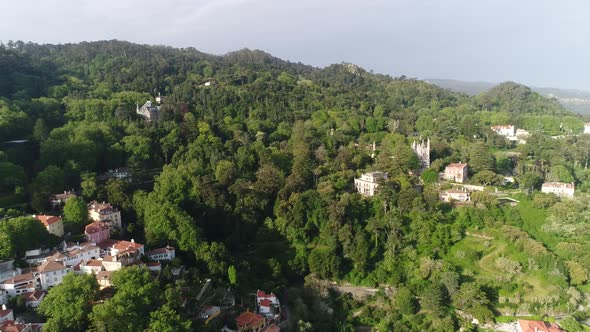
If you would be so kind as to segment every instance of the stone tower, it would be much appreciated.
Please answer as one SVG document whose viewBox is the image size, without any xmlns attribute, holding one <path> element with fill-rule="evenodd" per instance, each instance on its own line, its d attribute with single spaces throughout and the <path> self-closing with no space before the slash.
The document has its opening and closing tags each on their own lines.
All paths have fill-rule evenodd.
<svg viewBox="0 0 590 332">
<path fill-rule="evenodd" d="M 415 152 L 419 159 L 421 164 L 420 167 L 419 171 L 420 173 L 426 169 L 430 167 L 430 139 L 424 140 L 420 139 L 420 144 L 413 140 L 412 147 L 413 151 Z"/>
</svg>

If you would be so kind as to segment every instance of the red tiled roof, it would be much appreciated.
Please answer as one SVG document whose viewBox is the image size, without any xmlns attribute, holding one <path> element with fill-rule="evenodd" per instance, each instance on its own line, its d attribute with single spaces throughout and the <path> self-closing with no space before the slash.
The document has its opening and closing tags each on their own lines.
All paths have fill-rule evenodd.
<svg viewBox="0 0 590 332">
<path fill-rule="evenodd" d="M 85 266 L 91 266 L 98 267 L 102 266 L 102 261 L 100 260 L 91 260 L 93 259 L 89 260 L 85 263 Z"/>
<path fill-rule="evenodd" d="M 280 332 L 280 327 L 275 324 L 273 324 L 269 326 L 263 331 L 266 332 Z"/>
<path fill-rule="evenodd" d="M 17 275 L 6 280 L 1 283 L 4 284 L 15 284 L 17 283 L 29 281 L 33 281 L 34 279 L 33 274 L 31 273 L 24 273 L 26 274 Z"/>
<path fill-rule="evenodd" d="M 48 260 L 42 264 L 38 267 L 38 272 L 42 273 L 46 273 L 65 269 L 66 267 L 62 264 L 55 261 Z"/>
<path fill-rule="evenodd" d="M 94 221 L 94 222 L 85 226 L 85 234 L 92 234 L 108 229 L 110 226 L 106 223 L 102 221 Z"/>
<path fill-rule="evenodd" d="M 251 312 L 247 311 L 239 315 L 236 319 L 236 323 L 241 326 L 244 327 L 250 326 L 254 326 L 264 319 L 261 315 Z"/>
<path fill-rule="evenodd" d="M 260 301 L 260 306 L 266 307 L 270 307 L 270 306 L 272 303 L 272 301 L 268 299 L 264 299 Z"/>
<path fill-rule="evenodd" d="M 38 301 L 43 298 L 43 297 L 45 294 L 46 293 L 40 290 L 36 290 L 36 291 L 23 294 L 23 296 L 26 302 Z"/>
<path fill-rule="evenodd" d="M 570 183 L 554 182 L 546 182 L 542 184 L 542 187 L 551 188 L 566 188 L 568 189 L 575 188 L 575 187 L 574 183 Z"/>
<path fill-rule="evenodd" d="M 147 253 L 146 255 L 148 256 L 160 254 L 165 254 L 174 250 L 176 249 L 174 247 L 166 246 L 168 247 L 154 249 L 148 252 Z"/>
<path fill-rule="evenodd" d="M 519 320 L 518 322 L 521 328 L 522 332 L 563 332 L 557 324 L 542 321 L 530 320 Z"/>
<path fill-rule="evenodd" d="M 452 163 L 448 165 L 447 164 L 447 168 L 457 168 L 462 169 L 467 166 L 469 165 L 466 162 L 465 164 L 461 163 Z"/>
<path fill-rule="evenodd" d="M 44 226 L 48 227 L 48 226 L 53 224 L 62 220 L 62 218 L 57 216 L 45 215 L 37 215 L 36 218 L 38 220 L 44 224 Z"/>
</svg>

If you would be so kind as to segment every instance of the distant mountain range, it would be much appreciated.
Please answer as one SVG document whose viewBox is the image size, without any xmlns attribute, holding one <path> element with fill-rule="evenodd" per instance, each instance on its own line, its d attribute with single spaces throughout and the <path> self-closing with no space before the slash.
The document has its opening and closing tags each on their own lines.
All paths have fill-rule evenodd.
<svg viewBox="0 0 590 332">
<path fill-rule="evenodd" d="M 532 90 L 546 97 L 555 97 L 567 110 L 584 115 L 590 115 L 590 91 L 587 91 L 571 89 L 547 88 L 543 87 L 531 87 Z M 453 91 L 465 93 L 471 95 L 476 95 L 488 91 L 499 83 L 486 82 L 464 81 L 448 79 L 425 79 L 425 81 L 443 88 Z"/>
</svg>

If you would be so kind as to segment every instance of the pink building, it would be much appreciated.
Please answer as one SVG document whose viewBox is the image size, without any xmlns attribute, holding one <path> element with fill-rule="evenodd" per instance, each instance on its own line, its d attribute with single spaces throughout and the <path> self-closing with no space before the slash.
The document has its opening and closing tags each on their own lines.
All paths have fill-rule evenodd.
<svg viewBox="0 0 590 332">
<path fill-rule="evenodd" d="M 447 180 L 456 182 L 461 183 L 465 182 L 467 180 L 468 172 L 468 164 L 458 163 L 451 163 L 445 168 L 444 177 Z"/>
<path fill-rule="evenodd" d="M 102 221 L 94 221 L 93 223 L 89 224 L 85 227 L 85 234 L 87 241 L 95 243 L 100 243 L 105 240 L 110 239 L 110 226 L 106 223 Z"/>
</svg>

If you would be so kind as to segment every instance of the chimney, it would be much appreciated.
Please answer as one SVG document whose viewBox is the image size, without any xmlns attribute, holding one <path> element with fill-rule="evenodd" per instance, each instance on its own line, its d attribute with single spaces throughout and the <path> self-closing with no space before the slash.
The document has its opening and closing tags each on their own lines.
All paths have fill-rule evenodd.
<svg viewBox="0 0 590 332">
<path fill-rule="evenodd" d="M 131 238 L 131 243 L 135 243 L 133 238 L 132 240 Z"/>
<path fill-rule="evenodd" d="M 4 303 L 2 306 L 2 310 L 7 310 L 7 307 Z"/>
</svg>

